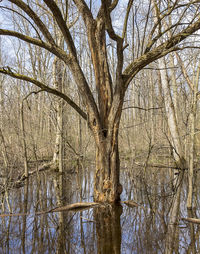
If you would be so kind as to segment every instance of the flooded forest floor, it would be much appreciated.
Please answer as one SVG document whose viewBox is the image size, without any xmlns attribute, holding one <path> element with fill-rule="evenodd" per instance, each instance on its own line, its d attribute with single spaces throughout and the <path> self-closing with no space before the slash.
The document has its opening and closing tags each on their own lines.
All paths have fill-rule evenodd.
<svg viewBox="0 0 200 254">
<path fill-rule="evenodd" d="M 122 155 L 121 162 L 121 182 L 123 186 L 123 192 L 121 196 L 121 204 L 115 206 L 103 204 L 96 206 L 59 211 L 53 209 L 76 203 L 93 202 L 93 184 L 95 165 L 93 161 L 84 159 L 83 161 L 65 169 L 63 174 L 47 169 L 40 171 L 35 170 L 35 165 L 32 165 L 31 174 L 27 179 L 21 179 L 16 175 L 13 182 L 20 181 L 19 185 L 1 184 L 0 231 L 0 253 L 98 253 L 105 254 L 120 253 L 124 254 L 135 253 L 200 253 L 199 225 L 183 220 L 188 217 L 199 218 L 200 203 L 199 196 L 196 197 L 196 206 L 194 210 L 187 211 L 186 205 L 187 193 L 187 180 L 185 175 L 181 184 L 177 181 L 180 171 L 174 176 L 175 165 L 170 157 L 158 152 L 156 156 L 142 160 L 137 156 L 133 159 Z M 172 213 L 173 202 L 178 202 L 175 213 Z M 180 199 L 176 200 L 178 191 L 181 193 Z M 174 216 L 176 217 L 174 225 L 170 224 Z"/>
</svg>

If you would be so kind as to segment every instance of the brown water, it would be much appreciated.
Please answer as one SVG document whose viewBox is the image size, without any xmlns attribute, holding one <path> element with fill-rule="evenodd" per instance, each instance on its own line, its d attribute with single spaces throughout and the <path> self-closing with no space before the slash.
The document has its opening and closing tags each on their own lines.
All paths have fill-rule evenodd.
<svg viewBox="0 0 200 254">
<path fill-rule="evenodd" d="M 109 254 L 116 253 L 127 254 L 132 253 L 136 254 L 149 253 L 200 253 L 200 247 L 199 226 L 192 224 L 188 224 L 180 220 L 172 227 L 176 227 L 176 235 L 170 236 L 167 232 L 169 217 L 170 205 L 173 198 L 168 174 L 161 177 L 160 172 L 153 177 L 144 179 L 140 171 L 133 173 L 132 169 L 122 169 L 121 182 L 123 183 L 124 189 L 122 196 L 122 200 L 132 199 L 141 205 L 138 207 L 129 207 L 122 202 L 122 205 L 113 207 L 109 205 L 102 207 L 79 211 L 52 212 L 40 215 L 35 215 L 36 212 L 48 210 L 55 207 L 78 202 L 92 201 L 93 177 L 93 171 L 86 167 L 84 171 L 74 175 L 70 174 L 57 175 L 44 172 L 39 174 L 39 176 L 32 176 L 22 188 L 9 191 L 7 198 L 5 194 L 1 196 L 1 203 L 0 214 L 14 213 L 25 214 L 24 215 L 0 217 L 0 253 L 82 253 L 86 254 L 93 253 Z M 184 185 L 180 205 L 180 217 L 188 217 L 187 211 L 185 207 L 185 201 L 186 193 Z M 195 213 L 199 218 L 199 203 Z M 173 250 L 168 249 L 168 245 L 173 245 Z"/>
</svg>

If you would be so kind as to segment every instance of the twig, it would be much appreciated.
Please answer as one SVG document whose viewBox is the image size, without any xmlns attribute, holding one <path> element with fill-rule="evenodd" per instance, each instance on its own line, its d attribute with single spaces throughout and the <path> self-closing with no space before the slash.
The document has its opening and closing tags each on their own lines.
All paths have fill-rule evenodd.
<svg viewBox="0 0 200 254">
<path fill-rule="evenodd" d="M 80 216 L 81 218 L 88 221 L 88 222 L 92 222 L 96 223 L 96 221 L 94 220 L 89 219 L 82 216 Z"/>
<path fill-rule="evenodd" d="M 134 108 L 141 110 L 147 111 L 154 110 L 163 109 L 163 107 L 159 107 L 155 108 L 154 107 L 150 108 L 144 108 L 136 106 L 128 106 L 130 107 L 126 107 L 121 110 L 124 110 Z"/>
</svg>

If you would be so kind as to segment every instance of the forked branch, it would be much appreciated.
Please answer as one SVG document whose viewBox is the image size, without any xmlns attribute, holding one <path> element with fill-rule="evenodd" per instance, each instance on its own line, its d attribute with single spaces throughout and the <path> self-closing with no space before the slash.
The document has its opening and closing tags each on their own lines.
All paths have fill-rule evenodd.
<svg viewBox="0 0 200 254">
<path fill-rule="evenodd" d="M 113 0 L 112 4 L 110 5 L 109 10 L 111 12 L 117 7 L 119 0 Z"/>
<path fill-rule="evenodd" d="M 127 86 L 135 75 L 144 67 L 148 65 L 150 63 L 166 55 L 171 52 L 178 50 L 179 48 L 175 46 L 188 37 L 200 29 L 200 17 L 195 23 L 190 25 L 179 33 L 173 36 L 165 42 L 148 52 L 144 54 L 140 57 L 128 65 L 123 74 L 125 79 L 126 85 Z"/>
<path fill-rule="evenodd" d="M 74 42 L 71 35 L 69 30 L 62 16 L 62 14 L 59 8 L 56 3 L 52 0 L 44 0 L 44 1 L 49 8 L 53 14 L 54 18 L 55 18 L 57 23 L 59 27 L 62 32 L 63 35 L 66 42 L 71 55 L 73 55 L 76 59 L 77 57 L 76 48 L 74 44 Z"/>
<path fill-rule="evenodd" d="M 77 7 L 83 18 L 84 22 L 86 26 L 86 27 L 93 22 L 94 22 L 94 20 L 92 14 L 85 1 L 83 0 L 73 0 L 73 1 Z"/>
</svg>

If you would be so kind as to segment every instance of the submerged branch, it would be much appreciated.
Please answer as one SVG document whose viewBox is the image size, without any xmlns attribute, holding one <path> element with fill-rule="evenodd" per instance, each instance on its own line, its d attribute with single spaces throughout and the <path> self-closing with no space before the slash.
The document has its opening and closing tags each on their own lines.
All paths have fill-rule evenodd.
<svg viewBox="0 0 200 254">
<path fill-rule="evenodd" d="M 54 208 L 47 211 L 36 212 L 35 214 L 23 213 L 18 213 L 0 214 L 0 218 L 3 217 L 23 216 L 32 215 L 39 215 L 46 214 L 52 212 L 70 211 L 78 211 L 83 209 L 87 209 L 101 205 L 99 203 L 91 202 L 86 202 L 84 203 L 78 203 L 70 204 L 65 206 L 59 207 Z"/>
<path fill-rule="evenodd" d="M 47 211 L 45 211 L 37 212 L 36 215 L 37 215 L 53 212 L 70 211 L 74 211 L 74 210 L 78 211 L 79 210 L 91 208 L 95 206 L 99 206 L 101 204 L 94 202 L 88 202 L 82 203 L 83 202 L 79 203 L 76 203 L 63 206 L 54 208 Z"/>
<path fill-rule="evenodd" d="M 167 166 L 169 165 L 154 164 L 148 164 L 148 167 L 150 167 L 164 169 L 171 169 L 178 170 L 176 169 L 183 170 L 188 170 L 188 168 L 183 169 L 179 167 L 177 167 L 177 165 L 172 166 L 174 165 L 171 165 Z M 141 163 L 135 162 L 133 163 L 136 164 L 138 166 L 144 167 L 145 165 L 145 163 Z M 200 169 L 195 169 L 198 170 Z"/>
<path fill-rule="evenodd" d="M 46 163 L 45 163 L 39 167 L 40 168 L 34 170 L 30 172 L 28 172 L 28 175 L 23 174 L 19 176 L 18 176 L 17 180 L 11 178 L 7 184 L 6 188 L 9 190 L 16 188 L 20 188 L 20 187 L 24 186 L 24 181 L 30 177 L 31 176 L 39 172 L 40 172 L 51 169 L 52 170 L 56 170 L 57 166 L 51 161 Z M 0 194 L 4 194 L 6 190 L 5 187 L 6 186 L 1 186 L 0 190 Z M 2 177 L 4 177 L 3 175 Z"/>
</svg>

